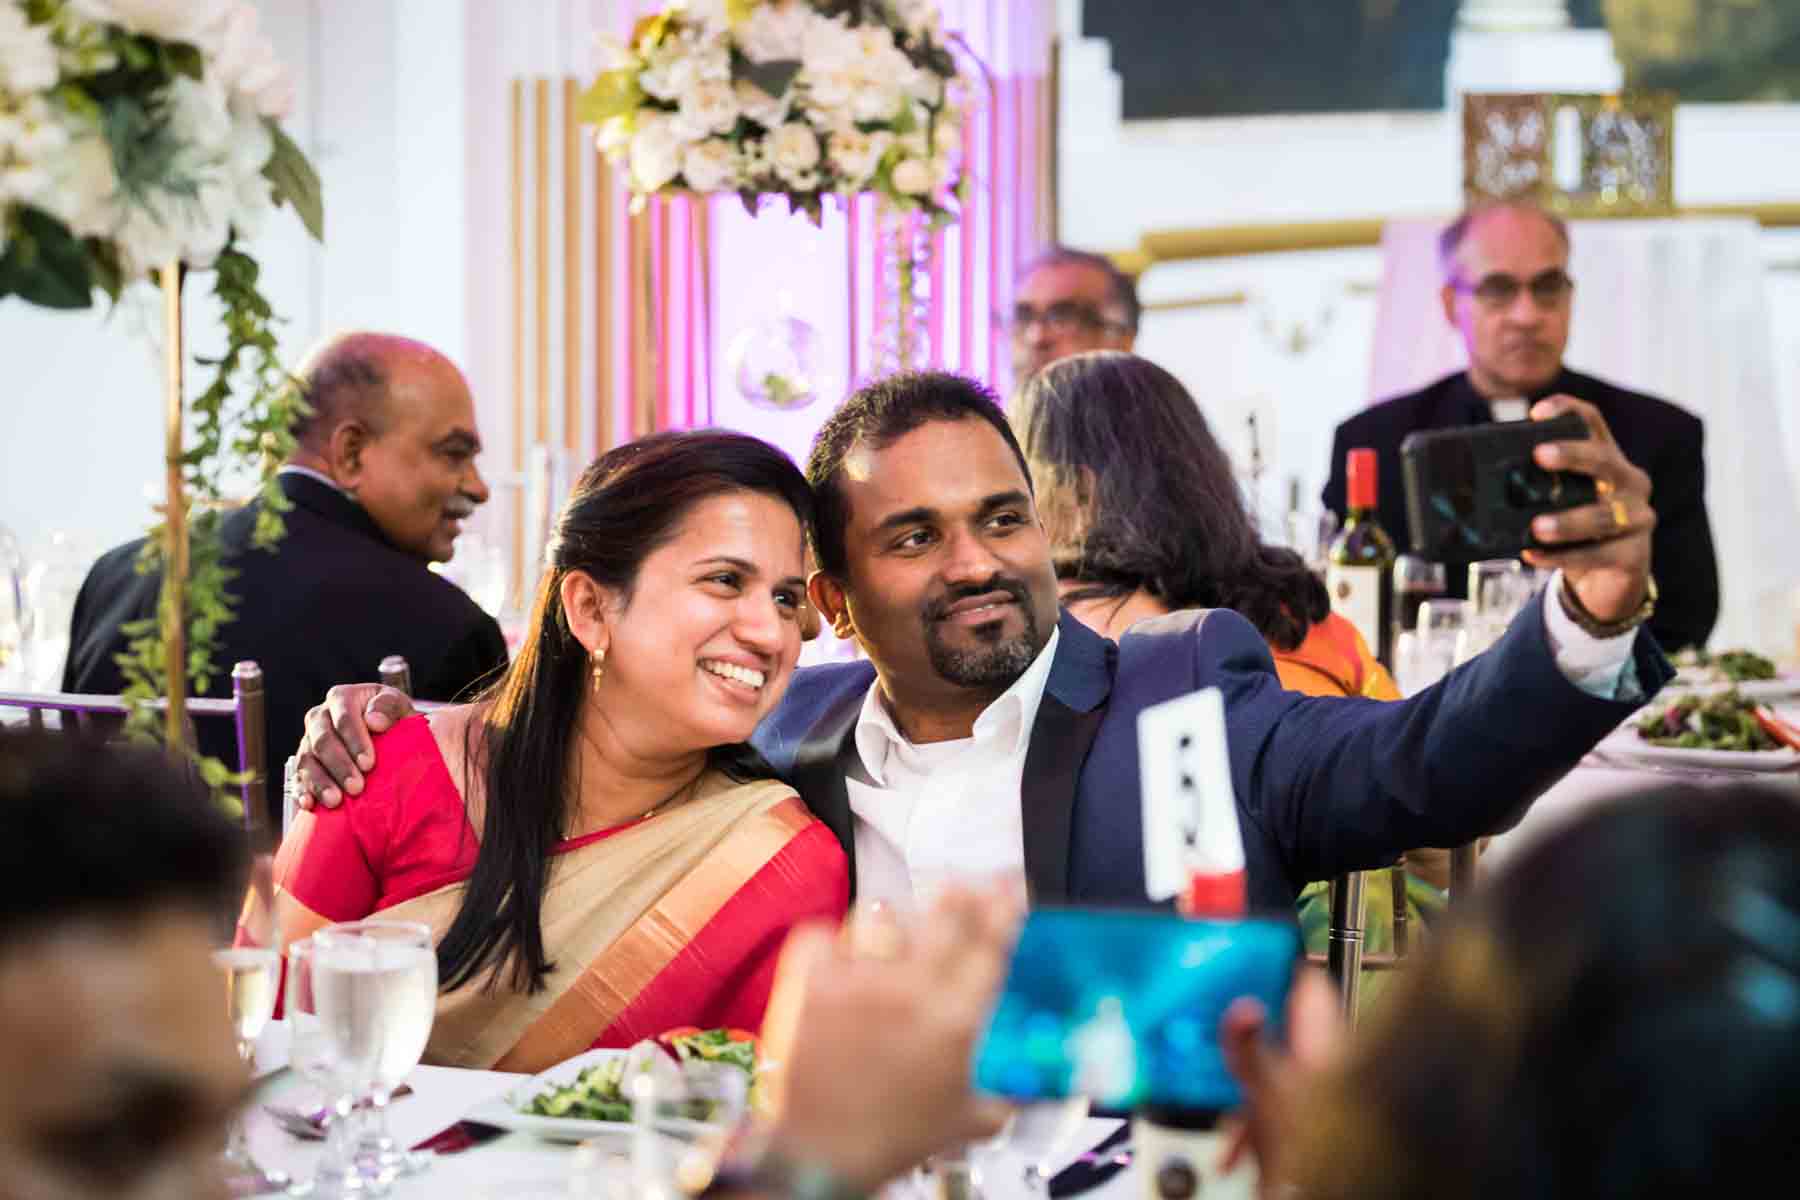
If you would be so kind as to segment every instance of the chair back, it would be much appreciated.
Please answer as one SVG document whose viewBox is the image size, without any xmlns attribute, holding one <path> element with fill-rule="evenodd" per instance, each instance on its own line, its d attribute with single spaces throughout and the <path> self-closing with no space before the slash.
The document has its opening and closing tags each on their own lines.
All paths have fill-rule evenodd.
<svg viewBox="0 0 1800 1200">
<path fill-rule="evenodd" d="M 241 765 L 245 777 L 240 790 L 246 834 L 253 853 L 265 853 L 274 846 L 266 799 L 268 774 L 267 770 L 264 683 L 262 671 L 254 661 L 246 660 L 233 665 L 233 699 L 189 698 L 185 706 L 190 719 L 231 719 L 235 722 Z M 32 729 L 43 729 L 46 725 L 45 713 L 57 712 L 63 727 L 86 736 L 98 733 L 95 718 L 122 718 L 130 714 L 132 705 L 116 694 L 0 692 L 0 709 L 25 709 Z M 149 702 L 153 708 L 165 709 L 167 701 L 160 699 Z"/>
</svg>

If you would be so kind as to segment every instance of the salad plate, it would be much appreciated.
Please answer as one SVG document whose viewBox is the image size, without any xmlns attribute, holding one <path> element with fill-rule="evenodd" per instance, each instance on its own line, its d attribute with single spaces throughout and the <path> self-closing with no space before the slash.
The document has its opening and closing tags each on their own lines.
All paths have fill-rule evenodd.
<svg viewBox="0 0 1800 1200">
<path fill-rule="evenodd" d="M 533 1111 L 534 1101 L 546 1096 L 576 1088 L 585 1070 L 617 1063 L 621 1073 L 633 1051 L 618 1049 L 595 1049 L 573 1057 L 523 1081 L 506 1092 L 491 1098 L 467 1114 L 468 1119 L 486 1122 L 551 1141 L 572 1142 L 596 1141 L 622 1152 L 628 1149 L 632 1131 L 629 1104 L 621 1100 L 622 1112 L 618 1117 L 554 1116 Z M 657 1122 L 659 1131 L 687 1140 L 720 1130 L 720 1126 L 705 1122 L 671 1118 Z"/>
<path fill-rule="evenodd" d="M 1800 769 L 1800 752 L 1786 746 L 1775 750 L 1745 751 L 1661 746 L 1642 739 L 1634 724 L 1629 723 L 1603 739 L 1596 749 L 1602 758 L 1627 765 L 1651 768 L 1718 773 L 1776 773 Z"/>
</svg>

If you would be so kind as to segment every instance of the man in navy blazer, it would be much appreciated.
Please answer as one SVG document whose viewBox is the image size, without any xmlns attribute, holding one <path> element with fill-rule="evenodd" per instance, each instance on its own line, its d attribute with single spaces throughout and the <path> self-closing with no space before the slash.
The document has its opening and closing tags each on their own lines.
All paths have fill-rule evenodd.
<svg viewBox="0 0 1800 1200">
<path fill-rule="evenodd" d="M 1231 771 L 1245 844 L 1248 896 L 1254 908 L 1289 908 L 1302 883 L 1388 862 L 1410 846 L 1459 844 L 1504 827 L 1673 673 L 1641 623 L 1650 612 L 1648 480 L 1613 446 L 1597 413 L 1579 401 L 1547 402 L 1535 416 L 1578 410 L 1596 436 L 1540 449 L 1541 462 L 1605 479 L 1608 502 L 1556 515 L 1539 534 L 1546 543 L 1593 541 L 1586 548 L 1538 557 L 1562 572 L 1494 648 L 1414 699 L 1396 703 L 1302 696 L 1282 690 L 1263 639 L 1232 611 L 1181 612 L 1140 624 L 1115 644 L 1060 613 L 1053 567 L 1022 452 L 992 396 L 978 383 L 949 374 L 894 376 L 858 391 L 821 429 L 807 470 L 818 499 L 810 598 L 839 636 L 857 638 L 870 660 L 803 668 L 752 740 L 846 847 L 858 896 L 904 903 L 956 878 L 1022 877 L 1034 903 L 1146 903 L 1135 718 L 1147 706 L 1212 685 L 1224 692 Z M 403 697 L 342 688 L 309 714 L 303 786 L 359 788 L 354 756 L 372 764 L 364 716 L 381 728 L 406 711 Z"/>
</svg>

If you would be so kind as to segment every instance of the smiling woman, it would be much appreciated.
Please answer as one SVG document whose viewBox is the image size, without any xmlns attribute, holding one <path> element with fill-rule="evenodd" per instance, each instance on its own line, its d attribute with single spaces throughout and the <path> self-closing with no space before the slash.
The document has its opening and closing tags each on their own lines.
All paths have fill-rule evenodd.
<svg viewBox="0 0 1800 1200">
<path fill-rule="evenodd" d="M 803 547 L 812 498 L 796 467 L 779 451 L 747 435 L 707 432 L 661 434 L 613 450 L 588 468 L 559 516 L 526 641 L 505 677 L 476 703 L 405 721 L 381 737 L 366 787 L 339 809 L 302 814 L 277 856 L 278 919 L 290 940 L 328 922 L 381 914 L 426 922 L 436 931 L 442 992 L 426 1061 L 533 1072 L 594 1046 L 627 1046 L 676 1025 L 757 1027 L 767 998 L 777 949 L 795 921 L 841 915 L 848 901 L 846 859 L 832 836 L 744 742 L 785 691 L 802 643 Z"/>
</svg>

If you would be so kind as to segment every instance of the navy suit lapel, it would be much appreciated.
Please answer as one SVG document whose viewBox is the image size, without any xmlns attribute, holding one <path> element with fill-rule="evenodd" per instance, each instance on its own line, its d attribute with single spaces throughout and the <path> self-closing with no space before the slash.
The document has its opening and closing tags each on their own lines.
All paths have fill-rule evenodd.
<svg viewBox="0 0 1800 1200">
<path fill-rule="evenodd" d="M 790 781 L 808 807 L 834 833 L 848 860 L 852 897 L 855 891 L 856 871 L 853 814 L 850 809 L 845 779 L 848 772 L 856 767 L 855 726 L 866 691 L 852 688 L 821 716 L 807 732 L 794 760 Z"/>
<path fill-rule="evenodd" d="M 1118 648 L 1065 613 L 1060 620 L 1058 646 L 1029 740 L 1021 785 L 1021 809 L 1025 871 L 1032 905 L 1067 901 L 1075 799 L 1081 771 L 1106 712 Z"/>
</svg>

